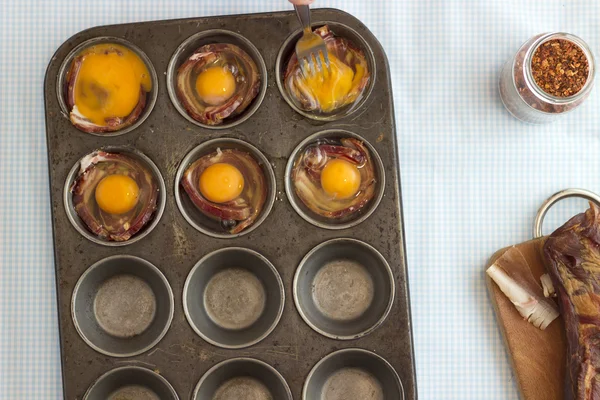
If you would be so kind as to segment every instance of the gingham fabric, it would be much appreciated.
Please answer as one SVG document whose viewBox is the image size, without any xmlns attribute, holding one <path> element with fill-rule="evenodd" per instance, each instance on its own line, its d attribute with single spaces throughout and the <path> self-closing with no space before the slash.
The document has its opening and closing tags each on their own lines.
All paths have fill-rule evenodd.
<svg viewBox="0 0 600 400">
<path fill-rule="evenodd" d="M 600 2 L 593 0 L 565 1 L 561 0 L 317 0 L 318 6 L 340 8 L 360 18 L 382 42 L 391 64 L 398 131 L 419 395 L 420 399 L 518 399 L 516 388 L 484 284 L 484 262 L 496 249 L 530 238 L 535 210 L 548 195 L 567 187 L 583 187 L 600 193 L 598 174 L 600 147 L 600 87 L 596 89 L 582 108 L 550 125 L 536 126 L 519 123 L 505 111 L 498 96 L 497 83 L 500 68 L 526 39 L 539 32 L 562 30 L 579 35 L 600 56 Z M 0 399 L 62 399 L 42 90 L 45 68 L 56 48 L 74 33 L 96 25 L 149 20 L 291 9 L 286 0 L 164 0 L 158 1 L 91 0 L 0 0 Z M 584 206 L 583 202 L 571 201 L 554 209 L 545 229 L 551 229 Z"/>
</svg>

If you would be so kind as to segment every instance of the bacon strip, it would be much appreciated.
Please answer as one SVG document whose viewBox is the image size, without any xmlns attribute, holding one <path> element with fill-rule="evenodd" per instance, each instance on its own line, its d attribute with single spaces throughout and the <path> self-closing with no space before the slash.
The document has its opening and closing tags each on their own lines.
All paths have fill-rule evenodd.
<svg viewBox="0 0 600 400">
<path fill-rule="evenodd" d="M 105 119 L 106 125 L 99 125 L 94 123 L 80 113 L 75 103 L 75 84 L 84 59 L 86 54 L 85 53 L 76 57 L 73 61 L 67 74 L 66 85 L 65 89 L 67 102 L 70 112 L 69 116 L 72 124 L 82 131 L 89 133 L 98 133 L 115 132 L 133 124 L 139 119 L 146 105 L 148 94 L 141 85 L 139 99 L 137 104 L 130 114 L 124 117 L 113 117 Z M 116 49 L 107 50 L 106 54 L 113 52 L 121 55 L 121 50 Z"/>
<path fill-rule="evenodd" d="M 342 145 L 323 144 L 309 147 L 295 164 L 292 177 L 297 195 L 308 208 L 317 214 L 327 218 L 336 219 L 346 217 L 362 209 L 373 197 L 375 190 L 375 174 L 373 164 L 367 149 L 361 141 L 353 138 L 345 138 L 340 140 Z M 329 197 L 322 188 L 320 182 L 320 174 L 326 163 L 333 158 L 342 158 L 356 165 L 361 175 L 361 184 L 355 197 L 348 199 L 338 199 Z"/>
<path fill-rule="evenodd" d="M 260 85 L 260 76 L 256 65 L 250 56 L 243 50 L 235 45 L 227 44 L 208 44 L 195 51 L 178 69 L 176 89 L 178 98 L 190 116 L 199 122 L 209 125 L 220 125 L 225 118 L 238 115 L 244 111 L 258 94 Z M 203 71 L 206 66 L 221 64 L 229 69 L 236 80 L 236 93 L 223 104 L 215 106 L 202 102 L 197 95 L 193 78 Z"/>
<path fill-rule="evenodd" d="M 83 158 L 80 164 L 80 173 L 72 185 L 73 203 L 76 212 L 92 233 L 103 239 L 111 241 L 126 241 L 143 228 L 152 218 L 157 207 L 158 187 L 151 173 L 136 161 L 122 154 L 106 152 L 99 150 Z M 100 209 L 95 200 L 95 189 L 99 182 L 105 177 L 112 174 L 120 174 L 129 176 L 136 181 L 140 190 L 138 203 L 132 210 L 124 214 L 116 215 L 108 214 Z"/>
<path fill-rule="evenodd" d="M 253 224 L 262 211 L 267 195 L 267 189 L 265 177 L 260 166 L 249 154 L 233 149 L 225 149 L 202 157 L 190 165 L 182 177 L 181 184 L 192 201 L 201 212 L 210 217 L 222 221 L 234 221 L 238 222 L 228 231 L 232 234 L 238 233 Z M 237 168 L 244 177 L 244 188 L 239 198 L 227 203 L 219 204 L 211 202 L 202 195 L 198 188 L 199 178 L 206 168 L 216 163 L 227 163 Z"/>
</svg>

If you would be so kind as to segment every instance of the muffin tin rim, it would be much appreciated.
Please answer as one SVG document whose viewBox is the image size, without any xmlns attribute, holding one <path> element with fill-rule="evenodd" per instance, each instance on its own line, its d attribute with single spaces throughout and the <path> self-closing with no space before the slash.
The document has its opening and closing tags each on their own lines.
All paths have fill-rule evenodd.
<svg viewBox="0 0 600 400">
<path fill-rule="evenodd" d="M 184 315 L 190 328 L 203 340 L 212 345 L 225 349 L 237 350 L 251 347 L 266 339 L 276 328 L 279 324 L 283 315 L 286 300 L 285 287 L 281 275 L 273 263 L 268 260 L 264 255 L 250 248 L 239 246 L 219 248 L 204 255 L 196 262 L 186 276 L 182 292 L 182 302 Z M 211 257 L 218 254 L 227 252 L 230 251 L 242 251 L 247 252 L 257 257 L 267 265 L 275 277 L 277 281 L 281 298 L 281 302 L 275 319 L 266 331 L 256 339 L 250 342 L 239 345 L 229 345 L 218 342 L 206 336 L 196 325 L 192 320 L 187 301 L 190 279 L 195 271 L 200 268 L 203 263 Z"/>
<path fill-rule="evenodd" d="M 171 286 L 168 280 L 161 270 L 151 262 L 143 258 L 129 254 L 115 254 L 98 260 L 84 270 L 78 279 L 72 291 L 70 304 L 71 316 L 71 320 L 80 338 L 91 348 L 101 354 L 117 358 L 122 358 L 133 357 L 142 354 L 155 347 L 167 334 L 171 326 L 174 316 L 174 294 Z M 91 273 L 92 269 L 100 267 L 105 262 L 113 260 L 123 258 L 137 261 L 144 264 L 155 272 L 165 286 L 169 296 L 169 314 L 166 325 L 161 332 L 149 345 L 142 349 L 132 352 L 120 354 L 104 350 L 89 340 L 80 327 L 77 319 L 75 315 L 75 307 L 76 295 L 84 279 Z"/>
<path fill-rule="evenodd" d="M 158 225 L 165 211 L 167 200 L 166 186 L 161 171 L 151 158 L 136 148 L 128 145 L 110 145 L 97 148 L 79 157 L 66 176 L 63 191 L 63 203 L 65 212 L 69 221 L 76 231 L 91 242 L 108 247 L 123 247 L 137 242 L 141 240 L 151 233 Z M 141 160 L 157 180 L 158 188 L 157 207 L 152 216 L 151 220 L 147 222 L 144 226 L 129 239 L 125 241 L 114 241 L 104 240 L 95 235 L 90 232 L 85 223 L 79 216 L 72 205 L 72 197 L 71 186 L 80 174 L 80 164 L 82 159 L 91 154 L 98 151 L 104 151 L 108 153 L 115 153 L 128 155 L 133 153 L 133 158 L 137 161 Z M 76 219 L 79 219 L 84 227 L 79 226 Z"/>
<path fill-rule="evenodd" d="M 252 117 L 261 106 L 268 90 L 268 69 L 261 52 L 258 49 L 249 39 L 238 33 L 227 29 L 216 28 L 197 32 L 188 37 L 178 45 L 170 57 L 167 67 L 166 74 L 166 79 L 168 96 L 172 105 L 178 112 L 182 116 L 189 122 L 194 124 L 199 127 L 218 131 L 233 128 L 245 122 Z M 177 77 L 177 69 L 175 65 L 179 57 L 189 44 L 198 39 L 211 36 L 213 35 L 220 35 L 231 36 L 240 41 L 250 48 L 255 54 L 248 54 L 253 61 L 258 61 L 257 66 L 260 76 L 259 92 L 249 105 L 235 121 L 229 122 L 226 121 L 228 117 L 223 119 L 223 123 L 216 125 L 208 125 L 196 120 L 188 114 L 187 110 L 182 106 L 176 91 L 176 86 L 174 83 Z"/>
<path fill-rule="evenodd" d="M 264 153 L 254 145 L 244 140 L 231 137 L 218 137 L 204 141 L 190 149 L 181 160 L 175 174 L 174 181 L 174 191 L 173 195 L 179 211 L 189 225 L 201 233 L 215 238 L 224 239 L 234 239 L 248 234 L 259 228 L 272 212 L 277 194 L 277 179 L 271 163 Z M 181 186 L 181 180 L 185 172 L 190 165 L 199 158 L 193 159 L 195 153 L 215 143 L 230 142 L 241 146 L 243 152 L 245 147 L 249 152 L 251 156 L 261 167 L 264 166 L 261 170 L 266 169 L 265 179 L 271 190 L 271 195 L 267 194 L 263 207 L 257 219 L 249 226 L 240 232 L 232 234 L 225 231 L 222 233 L 210 230 L 197 223 L 188 215 L 181 200 L 181 196 L 189 196 Z M 259 160 L 257 160 L 253 153 L 258 155 Z"/>
<path fill-rule="evenodd" d="M 316 245 L 308 251 L 298 264 L 294 273 L 292 283 L 292 292 L 295 306 L 298 313 L 304 322 L 314 331 L 330 339 L 344 341 L 359 339 L 372 333 L 385 323 L 393 308 L 396 296 L 396 284 L 392 269 L 384 256 L 375 247 L 364 241 L 348 237 L 336 237 L 320 243 Z M 308 317 L 304 312 L 299 300 L 298 289 L 298 282 L 302 267 L 313 254 L 331 244 L 342 243 L 349 242 L 364 247 L 381 260 L 385 270 L 387 272 L 390 284 L 390 290 L 388 303 L 383 313 L 376 323 L 367 329 L 355 335 L 336 335 L 325 331 L 316 326 Z"/>
<path fill-rule="evenodd" d="M 149 99 L 138 119 L 130 125 L 119 130 L 106 132 L 86 132 L 71 123 L 71 126 L 81 133 L 88 134 L 99 137 L 117 137 L 131 132 L 137 129 L 145 122 L 152 112 L 158 100 L 159 85 L 156 70 L 151 60 L 143 50 L 129 40 L 113 36 L 104 35 L 92 37 L 78 44 L 71 50 L 70 50 L 61 63 L 56 78 L 56 94 L 60 110 L 64 117 L 70 120 L 70 111 L 65 100 L 63 91 L 67 72 L 77 54 L 86 48 L 96 44 L 116 44 L 124 46 L 135 53 L 145 64 L 150 74 L 152 85 L 151 91 L 146 93 Z"/>
<path fill-rule="evenodd" d="M 367 220 L 377 209 L 385 193 L 386 178 L 383 161 L 374 147 L 369 141 L 354 132 L 333 127 L 313 133 L 304 139 L 294 148 L 287 161 L 284 173 L 284 186 L 286 195 L 290 204 L 296 213 L 306 221 L 317 227 L 330 230 L 341 230 L 351 228 L 356 226 Z M 301 150 L 305 149 L 308 145 L 333 133 L 339 133 L 337 137 L 342 138 L 350 137 L 362 141 L 369 151 L 377 175 L 376 186 L 376 192 L 373 197 L 363 208 L 369 209 L 357 218 L 341 224 L 335 224 L 319 221 L 312 216 L 313 212 L 310 210 L 304 211 L 299 204 L 303 202 L 300 198 L 296 199 L 295 185 L 292 180 L 292 174 L 295 163 Z"/>
</svg>

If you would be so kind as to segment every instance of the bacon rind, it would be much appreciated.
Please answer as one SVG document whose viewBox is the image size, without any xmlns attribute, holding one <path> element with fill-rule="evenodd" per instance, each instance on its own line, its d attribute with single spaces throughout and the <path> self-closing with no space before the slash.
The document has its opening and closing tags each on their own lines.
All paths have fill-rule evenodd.
<svg viewBox="0 0 600 400">
<path fill-rule="evenodd" d="M 80 171 L 71 188 L 73 205 L 77 213 L 92 233 L 101 238 L 110 241 L 127 241 L 144 227 L 152 218 L 157 208 L 158 187 L 151 173 L 136 161 L 122 154 L 105 152 L 100 150 L 82 158 Z M 119 215 L 107 214 L 98 208 L 94 196 L 96 186 L 104 177 L 114 173 L 120 173 L 125 174 L 133 178 L 140 188 L 140 196 L 137 206 L 127 213 Z M 108 163 L 99 167 L 100 163 Z"/>
<path fill-rule="evenodd" d="M 266 181 L 261 168 L 254 158 L 248 154 L 234 149 L 224 149 L 202 157 L 190 165 L 185 172 L 180 183 L 196 207 L 207 216 L 219 220 L 234 220 L 239 222 L 228 233 L 237 234 L 253 224 L 260 214 L 266 201 L 267 191 Z M 234 166 L 243 174 L 245 182 L 242 194 L 236 199 L 227 203 L 219 204 L 208 201 L 200 192 L 198 188 L 199 177 L 206 168 L 216 163 L 226 163 Z"/>
<path fill-rule="evenodd" d="M 586 212 L 574 217 L 550 235 L 544 246 L 544 253 L 548 270 L 558 294 L 559 306 L 565 323 L 567 342 L 567 370 L 564 396 L 565 400 L 600 400 L 600 208 L 591 202 L 590 207 Z"/>
<path fill-rule="evenodd" d="M 318 169 L 310 168 L 305 164 L 303 158 L 306 154 L 301 155 L 301 159 L 297 160 L 292 173 L 292 179 L 297 195 L 310 210 L 317 214 L 330 219 L 338 219 L 350 216 L 363 208 L 374 197 L 376 179 L 373 164 L 368 150 L 361 141 L 353 138 L 345 138 L 340 140 L 343 146 L 325 145 L 318 145 L 308 149 L 309 153 L 315 152 L 314 147 L 326 147 L 319 152 L 325 155 L 324 161 L 311 165 L 319 165 Z M 361 173 L 361 182 L 357 196 L 350 199 L 332 199 L 324 192 L 320 185 L 320 174 L 325 164 L 332 158 L 342 158 L 356 165 Z M 359 157 L 355 152 L 360 153 Z"/>
<path fill-rule="evenodd" d="M 66 76 L 66 100 L 69 111 L 69 118 L 73 125 L 84 132 L 91 133 L 105 133 L 117 131 L 134 124 L 140 117 L 146 105 L 148 94 L 140 85 L 140 93 L 138 102 L 130 114 L 124 117 L 113 117 L 105 119 L 106 125 L 98 125 L 94 123 L 81 114 L 79 112 L 75 104 L 75 83 L 85 55 L 85 53 L 78 56 L 74 59 Z M 121 50 L 116 49 L 104 52 L 107 54 L 111 52 L 121 54 Z"/>
<path fill-rule="evenodd" d="M 177 96 L 188 114 L 195 120 L 208 125 L 217 125 L 222 124 L 224 119 L 242 113 L 257 95 L 259 91 L 261 78 L 256 65 L 250 56 L 243 50 L 235 45 L 227 44 L 208 44 L 195 51 L 178 69 L 176 88 Z M 248 74 L 243 81 L 238 83 L 235 94 L 223 104 L 216 106 L 208 106 L 198 101 L 195 95 L 195 89 L 190 82 L 190 77 L 193 71 L 199 72 L 206 65 L 216 62 L 225 51 L 235 55 L 237 59 L 241 61 L 243 67 Z M 235 77 L 238 72 L 233 71 Z"/>
<path fill-rule="evenodd" d="M 349 93 L 346 96 L 346 100 L 338 108 L 348 105 L 356 101 L 368 84 L 370 79 L 370 73 L 365 55 L 362 50 L 349 40 L 345 38 L 335 36 L 328 26 L 326 25 L 315 30 L 314 32 L 323 38 L 327 47 L 328 52 L 332 54 L 341 61 L 350 66 L 359 64 L 363 66 L 365 73 L 358 85 L 353 86 Z M 317 101 L 311 97 L 310 88 L 301 86 L 303 81 L 302 74 L 295 51 L 288 62 L 284 75 L 284 81 L 287 89 L 290 95 L 294 96 L 305 111 L 319 111 Z"/>
</svg>

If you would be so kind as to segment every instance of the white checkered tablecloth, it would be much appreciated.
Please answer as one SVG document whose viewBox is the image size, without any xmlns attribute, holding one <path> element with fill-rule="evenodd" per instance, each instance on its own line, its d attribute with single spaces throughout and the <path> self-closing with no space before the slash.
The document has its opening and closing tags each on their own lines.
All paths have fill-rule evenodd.
<svg viewBox="0 0 600 400">
<path fill-rule="evenodd" d="M 381 41 L 390 59 L 398 130 L 419 393 L 420 399 L 517 399 L 516 388 L 485 289 L 483 267 L 486 260 L 497 248 L 529 239 L 535 211 L 544 198 L 565 187 L 583 187 L 600 193 L 598 174 L 600 146 L 600 86 L 582 108 L 551 125 L 536 126 L 519 123 L 504 110 L 497 92 L 498 71 L 523 41 L 537 33 L 561 29 L 583 37 L 600 57 L 600 1 L 528 0 L 317 0 L 318 5 L 340 8 L 360 18 Z M 43 78 L 48 61 L 59 45 L 76 32 L 96 25 L 160 19 L 281 10 L 291 8 L 285 0 L 53 0 L 0 0 L 0 399 L 62 399 L 43 104 Z M 554 224 L 582 208 L 582 202 L 572 202 L 553 213 Z"/>
</svg>

